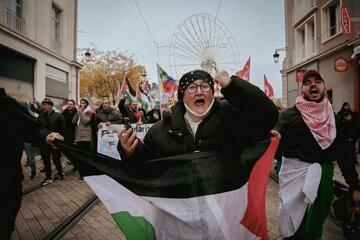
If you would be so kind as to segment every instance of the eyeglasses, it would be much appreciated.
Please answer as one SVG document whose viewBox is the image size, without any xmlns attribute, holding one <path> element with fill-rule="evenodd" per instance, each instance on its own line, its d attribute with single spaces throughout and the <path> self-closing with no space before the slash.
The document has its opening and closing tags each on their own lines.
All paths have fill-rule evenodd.
<svg viewBox="0 0 360 240">
<path fill-rule="evenodd" d="M 195 93 L 198 89 L 199 86 L 200 88 L 203 92 L 207 92 L 210 91 L 211 87 L 207 82 L 203 82 L 203 83 L 198 85 L 198 84 L 193 83 L 189 85 L 186 89 L 189 93 Z"/>
</svg>

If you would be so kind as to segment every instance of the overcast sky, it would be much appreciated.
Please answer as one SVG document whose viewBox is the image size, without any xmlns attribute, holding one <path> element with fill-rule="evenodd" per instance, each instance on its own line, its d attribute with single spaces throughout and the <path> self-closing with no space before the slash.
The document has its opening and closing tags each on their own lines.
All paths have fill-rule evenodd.
<svg viewBox="0 0 360 240">
<path fill-rule="evenodd" d="M 151 82 L 158 82 L 156 63 L 158 63 L 170 76 L 175 67 L 170 67 L 170 43 L 178 25 L 185 22 L 184 20 L 196 14 L 208 14 L 217 17 L 220 21 L 219 25 L 223 24 L 224 34 L 228 32 L 233 38 L 238 50 L 238 63 L 228 63 L 232 66 L 238 65 L 238 70 L 242 69 L 247 59 L 251 55 L 251 63 L 250 82 L 263 89 L 263 75 L 266 75 L 275 92 L 275 97 L 281 97 L 281 76 L 280 72 L 282 59 L 284 52 L 279 52 L 280 60 L 277 65 L 273 60 L 274 49 L 285 47 L 284 18 L 284 11 L 283 0 L 199 0 L 79 0 L 78 19 L 78 48 L 91 48 L 95 46 L 101 50 L 117 50 L 134 54 L 138 64 L 145 66 Z M 175 63 L 180 62 L 175 59 Z"/>
</svg>

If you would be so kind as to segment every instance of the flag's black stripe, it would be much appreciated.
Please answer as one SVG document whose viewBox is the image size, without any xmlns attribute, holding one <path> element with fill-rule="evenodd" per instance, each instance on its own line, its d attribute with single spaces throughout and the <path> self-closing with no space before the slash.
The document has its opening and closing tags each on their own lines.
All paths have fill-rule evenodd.
<svg viewBox="0 0 360 240">
<path fill-rule="evenodd" d="M 214 151 L 197 153 L 185 154 L 167 158 L 153 160 L 145 163 L 137 163 L 136 165 L 126 164 L 118 160 L 99 154 L 82 151 L 74 146 L 58 141 L 54 143 L 75 165 L 78 170 L 85 176 L 92 175 L 106 174 L 138 195 L 144 196 L 182 198 L 186 198 L 226 192 L 240 188 L 247 182 L 251 171 L 257 160 L 265 153 L 270 141 L 269 140 L 261 142 L 252 148 L 243 150 L 241 158 L 235 159 L 234 156 L 227 156 Z"/>
<path fill-rule="evenodd" d="M 129 92 L 132 96 L 136 97 L 136 92 L 133 88 L 127 76 L 126 77 L 125 79 L 128 86 Z"/>
</svg>

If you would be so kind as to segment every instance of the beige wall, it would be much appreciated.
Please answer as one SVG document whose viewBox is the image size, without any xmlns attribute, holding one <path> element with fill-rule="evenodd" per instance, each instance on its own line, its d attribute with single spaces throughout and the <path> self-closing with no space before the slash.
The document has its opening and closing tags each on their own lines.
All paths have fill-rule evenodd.
<svg viewBox="0 0 360 240">
<path fill-rule="evenodd" d="M 38 99 L 43 99 L 46 94 L 45 68 L 46 64 L 68 73 L 68 98 L 77 99 L 78 95 L 76 91 L 77 87 L 77 72 L 80 66 L 75 60 L 76 52 L 77 0 L 41 0 L 23 1 L 23 17 L 25 21 L 24 33 L 20 33 L 7 26 L 6 21 L 6 0 L 0 0 L 0 44 L 14 51 L 30 57 L 35 60 L 34 79 L 34 83 L 32 87 L 22 89 L 28 91 L 33 88 L 31 95 L 27 92 L 23 92 L 23 96 L 34 96 Z M 60 25 L 60 37 L 61 47 L 58 51 L 51 49 L 50 28 L 52 3 L 61 10 Z M 6 79 L 0 76 L 0 86 L 7 86 L 8 89 L 18 89 L 19 82 L 16 80 Z M 18 91 L 17 95 L 22 93 Z"/>
<path fill-rule="evenodd" d="M 296 70 L 303 70 L 312 69 L 319 70 L 324 77 L 326 81 L 327 88 L 332 90 L 333 96 L 333 106 L 335 111 L 339 110 L 343 102 L 349 102 L 353 107 L 355 104 L 355 93 L 360 90 L 355 88 L 355 82 L 359 81 L 354 73 L 356 69 L 351 57 L 353 46 L 360 43 L 360 22 L 352 23 L 352 34 L 348 35 L 344 34 L 342 26 L 340 24 L 340 32 L 330 38 L 324 38 L 326 34 L 323 21 L 327 20 L 324 16 L 323 7 L 331 1 L 327 0 L 320 0 L 314 1 L 314 6 L 305 11 L 303 16 L 294 21 L 294 11 L 299 11 L 294 9 L 294 1 L 284 0 L 285 12 L 285 25 L 286 45 L 287 49 L 282 71 L 285 76 L 283 79 L 288 91 L 283 93 L 284 98 L 292 96 L 292 99 L 286 99 L 290 107 L 293 103 L 294 93 L 297 88 L 302 88 L 295 81 L 295 74 Z M 307 56 L 303 60 L 297 56 L 296 42 L 302 39 L 297 39 L 300 35 L 296 34 L 296 30 L 299 26 L 303 26 L 309 30 L 308 25 L 305 24 L 310 19 L 315 19 L 315 53 L 310 55 L 307 48 Z M 360 1 L 344 0 L 340 0 L 340 4 L 347 7 L 351 17 L 358 17 L 360 13 Z M 334 71 L 334 60 L 338 57 L 344 57 L 348 62 L 348 70 L 342 73 Z M 308 41 L 308 35 L 305 34 L 306 41 Z M 301 3 L 301 1 L 295 1 L 295 3 Z"/>
</svg>

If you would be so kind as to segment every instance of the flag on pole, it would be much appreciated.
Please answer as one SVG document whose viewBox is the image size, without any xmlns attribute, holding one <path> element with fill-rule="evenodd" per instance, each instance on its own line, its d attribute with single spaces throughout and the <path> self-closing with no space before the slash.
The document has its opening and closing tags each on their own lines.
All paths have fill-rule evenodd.
<svg viewBox="0 0 360 240">
<path fill-rule="evenodd" d="M 148 80 L 146 80 L 143 85 L 142 87 L 143 91 L 147 93 L 150 89 L 150 85 Z"/>
<path fill-rule="evenodd" d="M 268 98 L 273 99 L 274 97 L 274 93 L 273 89 L 271 85 L 268 81 L 265 74 L 264 75 L 264 91 Z"/>
<path fill-rule="evenodd" d="M 127 75 L 126 74 L 126 78 L 125 79 L 128 87 L 128 91 L 133 98 L 136 96 L 136 89 L 133 88 L 131 84 Z"/>
<path fill-rule="evenodd" d="M 249 81 L 250 81 L 250 60 L 251 56 L 250 56 L 247 61 L 242 70 L 241 70 L 237 72 L 236 71 L 236 76 L 244 80 Z"/>
<path fill-rule="evenodd" d="M 117 98 L 119 99 L 123 97 L 125 95 L 129 96 L 127 97 L 129 98 L 127 98 L 129 102 L 132 102 L 133 100 L 133 96 L 134 95 L 130 94 L 129 87 L 127 83 L 128 82 L 127 80 L 127 76 L 125 76 L 125 78 L 122 82 L 120 89 L 118 89 L 118 91 Z"/>
<path fill-rule="evenodd" d="M 157 64 L 159 76 L 159 81 L 160 79 L 159 86 L 163 87 L 162 88 L 162 93 L 170 93 L 171 91 L 174 87 L 174 85 L 177 86 L 176 81 L 176 80 L 171 77 Z"/>
<path fill-rule="evenodd" d="M 241 159 L 230 159 L 222 154 L 215 151 L 185 154 L 161 159 L 156 159 L 145 163 L 130 165 L 103 155 L 93 153 L 79 149 L 73 145 L 69 145 L 57 140 L 54 144 L 70 159 L 84 176 L 86 181 L 104 204 L 128 239 L 268 239 L 265 207 L 266 187 L 274 155 L 278 144 L 278 140 L 270 139 L 259 143 L 255 146 L 242 150 Z"/>
<path fill-rule="evenodd" d="M 142 106 L 146 112 L 149 111 L 149 107 L 150 103 L 149 99 L 146 94 L 141 91 L 142 90 L 139 84 L 138 84 L 136 92 L 136 98 L 138 101 Z"/>
</svg>

